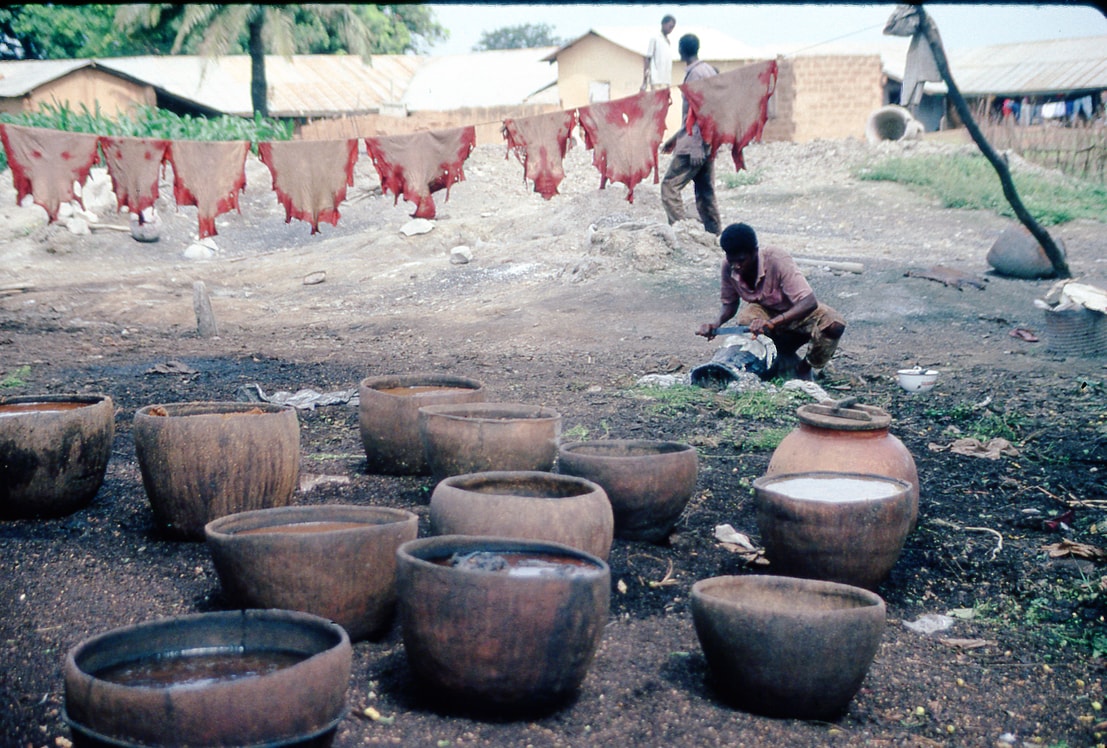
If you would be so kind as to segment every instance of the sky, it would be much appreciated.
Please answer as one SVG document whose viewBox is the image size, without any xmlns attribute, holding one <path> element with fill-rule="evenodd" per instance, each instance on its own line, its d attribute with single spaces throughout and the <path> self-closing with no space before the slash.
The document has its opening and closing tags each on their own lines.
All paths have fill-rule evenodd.
<svg viewBox="0 0 1107 748">
<path fill-rule="evenodd" d="M 671 13 L 677 20 L 675 34 L 679 37 L 681 25 L 713 27 L 753 47 L 776 44 L 816 46 L 827 42 L 877 43 L 887 39 L 881 32 L 896 4 L 794 4 L 778 5 L 730 3 L 706 4 L 522 4 L 431 4 L 439 23 L 450 31 L 450 39 L 433 47 L 429 53 L 438 55 L 466 53 L 480 40 L 482 32 L 524 24 L 549 24 L 555 36 L 569 42 L 596 26 L 659 26 L 663 15 Z M 924 7 L 936 24 L 947 52 L 951 53 L 976 47 L 1037 40 L 1107 35 L 1107 18 L 1092 5 L 1066 4 L 1038 5 L 962 4 L 927 3 Z"/>
</svg>

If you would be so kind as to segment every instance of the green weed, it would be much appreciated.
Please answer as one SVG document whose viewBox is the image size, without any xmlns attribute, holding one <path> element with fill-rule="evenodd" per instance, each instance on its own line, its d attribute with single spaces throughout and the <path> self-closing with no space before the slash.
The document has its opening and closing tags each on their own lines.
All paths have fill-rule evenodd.
<svg viewBox="0 0 1107 748">
<path fill-rule="evenodd" d="M 729 189 L 759 184 L 762 180 L 764 173 L 762 169 L 758 168 L 753 170 L 745 169 L 736 172 L 723 174 L 720 179 L 723 185 Z"/>
<path fill-rule="evenodd" d="M 19 367 L 13 371 L 8 373 L 0 382 L 0 388 L 9 388 L 22 386 L 26 384 L 26 379 L 29 375 L 31 371 L 31 367 L 27 365 Z"/>
<path fill-rule="evenodd" d="M 740 448 L 744 451 L 773 451 L 793 429 L 789 427 L 767 427 L 745 435 L 739 442 Z"/>
<path fill-rule="evenodd" d="M 690 385 L 676 385 L 669 387 L 637 387 L 632 390 L 633 395 L 650 402 L 647 409 L 651 414 L 668 417 L 680 414 L 690 410 L 701 410 L 710 405 L 714 396 L 713 392 L 703 388 Z"/>
</svg>

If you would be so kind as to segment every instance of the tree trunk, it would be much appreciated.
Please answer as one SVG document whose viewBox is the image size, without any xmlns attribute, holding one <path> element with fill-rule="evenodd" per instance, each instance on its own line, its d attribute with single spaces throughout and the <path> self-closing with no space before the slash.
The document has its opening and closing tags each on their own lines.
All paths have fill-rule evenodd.
<svg viewBox="0 0 1107 748">
<path fill-rule="evenodd" d="M 920 15 L 921 28 L 933 53 L 937 68 L 947 86 L 948 92 L 958 114 L 974 141 L 996 170 L 1002 185 L 1004 194 L 1021 223 L 1026 227 L 1039 243 L 1053 266 L 1056 276 L 1060 278 L 1072 278 L 1064 256 L 1051 237 L 1035 220 L 1022 203 L 1010 174 L 1007 164 L 990 145 L 976 124 L 969 108 L 953 80 L 938 30 L 922 7 L 918 6 L 917 11 Z"/>
<path fill-rule="evenodd" d="M 262 35 L 265 19 L 265 7 L 258 5 L 248 24 L 249 34 L 248 48 L 251 61 L 251 100 L 254 113 L 263 117 L 269 117 L 267 98 L 267 82 L 265 68 L 265 50 Z"/>
</svg>

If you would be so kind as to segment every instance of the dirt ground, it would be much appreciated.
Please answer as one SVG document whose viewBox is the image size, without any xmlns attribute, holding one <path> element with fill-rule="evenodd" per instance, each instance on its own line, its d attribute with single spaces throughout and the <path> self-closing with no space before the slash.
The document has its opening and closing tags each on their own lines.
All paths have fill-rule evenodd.
<svg viewBox="0 0 1107 748">
<path fill-rule="evenodd" d="M 1091 746 L 1107 742 L 1104 662 L 1087 643 L 1107 640 L 1107 573 L 1102 562 L 1043 549 L 1065 540 L 1105 549 L 1107 426 L 1104 398 L 1107 360 L 1052 350 L 1035 304 L 1053 282 L 1006 279 L 990 273 L 984 256 L 1011 221 L 986 212 L 943 209 L 901 186 L 856 180 L 854 169 L 885 155 L 952 152 L 965 144 L 828 142 L 752 145 L 746 155 L 756 184 L 719 189 L 724 222 L 743 220 L 802 260 L 861 263 L 860 274 L 804 265 L 817 296 L 845 314 L 848 330 L 820 385 L 834 398 L 853 396 L 891 412 L 894 432 L 915 456 L 921 483 L 920 521 L 880 594 L 889 606 L 885 636 L 861 690 L 842 719 L 829 723 L 765 718 L 733 709 L 714 693 L 691 621 L 688 590 L 701 578 L 766 571 L 716 542 L 713 529 L 726 522 L 758 542 L 750 483 L 764 472 L 771 454 L 753 436 L 794 424 L 794 403 L 768 416 L 736 416 L 721 398 L 680 402 L 636 384 L 646 374 L 684 373 L 710 359 L 716 345 L 692 334 L 717 311 L 717 248 L 692 220 L 668 228 L 655 183 L 639 184 L 632 204 L 618 183 L 601 191 L 588 151 L 571 150 L 560 195 L 547 202 L 525 187 L 521 165 L 498 147 L 477 148 L 427 234 L 404 235 L 412 206 L 383 195 L 364 155 L 339 224 L 310 237 L 308 224 L 284 221 L 263 166 L 251 157 L 242 211 L 220 218 L 213 257 L 185 257 L 197 227 L 194 209 L 177 210 L 163 185 L 161 241 L 143 244 L 110 227 L 80 237 L 46 221 L 40 208 L 17 208 L 9 175 L 0 176 L 0 375 L 4 395 L 104 392 L 117 404 L 115 444 L 104 485 L 90 507 L 58 520 L 0 521 L 0 744 L 15 747 L 64 746 L 62 661 L 66 651 L 86 637 L 136 622 L 227 607 L 205 545 L 168 540 L 155 528 L 135 458 L 131 424 L 136 408 L 159 402 L 233 399 L 244 384 L 273 391 L 345 391 L 372 375 L 443 372 L 480 379 L 493 399 L 554 406 L 569 437 L 686 440 L 700 450 L 700 485 L 672 536 L 663 545 L 616 540 L 610 557 L 613 588 L 610 622 L 577 700 L 537 720 L 494 720 L 437 712 L 411 678 L 397 625 L 382 641 L 357 643 L 348 700 L 352 713 L 339 726 L 334 745 L 526 746 L 637 745 Z M 293 502 L 375 504 L 411 508 L 427 534 L 430 479 L 368 475 L 353 404 L 300 410 L 302 481 Z M 1107 276 L 1107 233 L 1101 223 L 1079 221 L 1056 228 L 1076 277 L 1102 287 Z M 994 459 L 956 454 L 947 449 L 973 422 L 1010 424 L 1017 454 Z M 940 370 L 940 384 L 927 395 L 908 395 L 894 383 L 895 369 L 916 364 Z M 193 305 L 194 282 L 205 283 L 219 328 L 217 337 L 199 337 Z M 939 264 L 982 282 L 958 288 L 905 274 Z M 929 614 L 951 615 L 952 628 L 929 635 L 906 626 Z M 463 244 L 473 252 L 469 263 L 452 264 L 450 250 Z M 126 220 L 108 209 L 99 222 L 125 228 Z M 1038 343 L 1011 336 L 1018 327 L 1034 332 Z M 734 170 L 721 155 L 719 181 Z M 371 705 L 385 720 L 363 716 Z"/>
</svg>

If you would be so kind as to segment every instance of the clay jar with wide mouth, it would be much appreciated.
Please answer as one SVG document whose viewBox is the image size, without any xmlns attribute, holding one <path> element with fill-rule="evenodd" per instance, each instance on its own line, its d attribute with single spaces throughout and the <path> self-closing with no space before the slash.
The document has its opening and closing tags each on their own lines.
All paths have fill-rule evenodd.
<svg viewBox="0 0 1107 748">
<path fill-rule="evenodd" d="M 111 453 L 114 430 L 114 407 L 112 399 L 105 395 L 68 394 L 21 396 L 0 398 L 0 519 L 48 518 L 68 515 L 88 505 L 101 487 Z"/>
<path fill-rule="evenodd" d="M 885 624 L 885 604 L 878 595 L 857 587 L 824 581 L 773 576 L 752 575 L 715 577 L 695 582 L 690 595 L 694 624 L 714 687 L 728 702 L 744 710 L 770 716 L 814 720 L 831 720 L 841 716 L 861 685 L 878 648 Z"/>
<path fill-rule="evenodd" d="M 415 375 L 370 376 L 361 381 L 359 387 L 359 429 L 367 459 L 367 472 L 372 474 L 423 475 L 429 472 L 422 441 L 419 432 L 419 409 L 424 406 L 481 402 L 486 398 L 483 385 L 476 380 L 446 375 Z"/>
<path fill-rule="evenodd" d="M 135 413 L 133 431 L 136 453 L 144 485 L 158 528 L 180 539 L 203 540 L 205 524 L 214 519 L 233 513 L 288 505 L 299 481 L 299 423 L 294 407 L 265 403 L 215 402 L 188 402 L 145 406 Z"/>
<path fill-rule="evenodd" d="M 909 450 L 891 431 L 892 419 L 888 412 L 878 407 L 856 403 L 854 398 L 840 401 L 808 404 L 797 409 L 798 426 L 783 439 L 771 456 L 765 475 L 819 471 L 836 471 L 880 475 L 903 480 L 911 484 L 912 516 L 911 527 L 916 525 L 920 491 L 916 464 Z"/>
<path fill-rule="evenodd" d="M 493 402 L 426 406 L 419 409 L 419 430 L 431 476 L 437 481 L 449 476 L 486 471 L 549 471 L 556 460 L 561 427 L 561 416 L 550 408 L 519 403 Z"/>
<path fill-rule="evenodd" d="M 418 518 L 413 512 L 395 508 L 347 505 L 315 505 L 265 509 L 228 515 L 209 522 L 205 528 L 206 541 L 227 600 L 252 608 L 278 608 L 302 611 L 326 618 L 340 624 L 354 641 L 386 634 L 395 610 L 395 577 L 396 551 L 400 544 L 417 538 Z"/>
<path fill-rule="evenodd" d="M 430 530 L 435 535 L 497 536 L 533 539 L 565 544 L 607 560 L 613 540 L 614 518 L 609 500 L 601 486 L 582 478 L 539 471 L 491 471 L 449 477 L 439 482 L 433 491 L 430 502 Z"/>
<path fill-rule="evenodd" d="M 336 624 L 305 613 L 280 610 L 249 610 L 187 615 L 120 628 L 87 639 L 70 650 L 64 663 L 65 715 L 77 746 L 318 746 L 330 745 L 336 726 L 346 713 L 346 696 L 353 652 L 346 632 Z"/>
<path fill-rule="evenodd" d="M 495 537 L 441 536 L 410 541 L 398 550 L 398 579 L 399 611 L 404 647 L 411 670 L 428 699 L 447 711 L 459 708 L 498 715 L 545 712 L 563 705 L 575 695 L 587 673 L 607 623 L 610 604 L 610 570 L 602 559 L 561 544 Z"/>
<path fill-rule="evenodd" d="M 663 441 L 615 439 L 579 442 L 559 445 L 558 472 L 593 481 L 604 489 L 612 506 L 615 538 L 658 542 L 666 539 L 694 492 L 698 473 L 698 457 L 695 448 L 685 444 Z"/>
<path fill-rule="evenodd" d="M 756 516 L 766 556 L 774 573 L 837 582 L 874 589 L 884 580 L 897 561 L 911 526 L 913 504 L 910 497 L 910 486 L 906 482 L 885 476 L 828 472 L 803 473 L 763 476 L 754 481 Z"/>
</svg>

